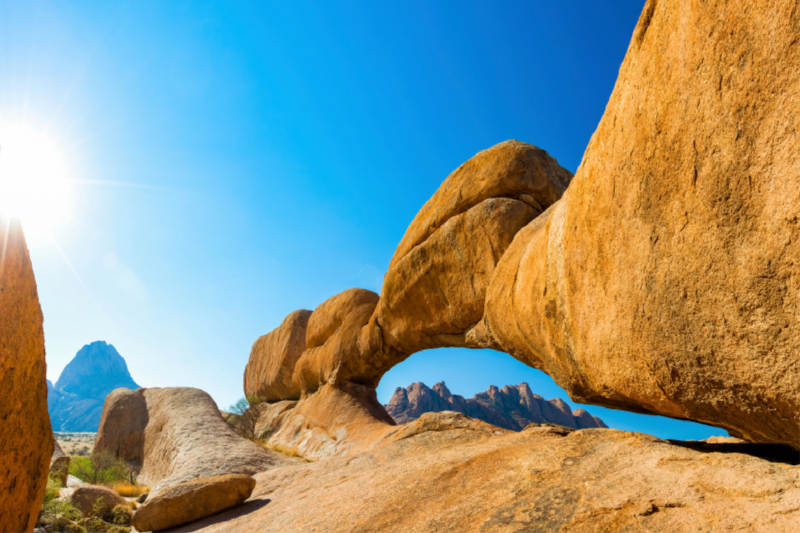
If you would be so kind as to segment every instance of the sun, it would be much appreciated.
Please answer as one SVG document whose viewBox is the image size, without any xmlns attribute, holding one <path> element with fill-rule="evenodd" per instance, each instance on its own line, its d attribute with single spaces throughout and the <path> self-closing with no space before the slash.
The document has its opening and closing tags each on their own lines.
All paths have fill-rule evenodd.
<svg viewBox="0 0 800 533">
<path fill-rule="evenodd" d="M 57 234 L 68 218 L 70 209 L 70 194 L 66 169 L 62 149 L 44 132 L 23 124 L 0 124 L 0 217 L 20 219 L 28 241 L 42 240 Z"/>
</svg>

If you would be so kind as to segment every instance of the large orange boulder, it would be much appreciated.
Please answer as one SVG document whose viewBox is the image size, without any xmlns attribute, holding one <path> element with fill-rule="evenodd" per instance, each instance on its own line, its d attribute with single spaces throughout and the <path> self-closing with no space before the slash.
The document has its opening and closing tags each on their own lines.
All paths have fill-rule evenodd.
<svg viewBox="0 0 800 533">
<path fill-rule="evenodd" d="M 54 445 L 54 440 L 47 407 L 47 393 L 43 322 L 32 266 L 20 223 L 0 217 L 0 421 L 0 531 L 32 531 L 43 499 Z"/>
<path fill-rule="evenodd" d="M 132 390 L 125 388 L 118 388 L 109 393 L 105 400 L 94 448 L 97 451 L 108 451 L 123 460 L 141 464 L 144 452 L 144 435 L 149 419 L 146 401 L 143 394 L 145 389 Z"/>
<path fill-rule="evenodd" d="M 800 140 L 800 10 L 795 0 L 767 2 L 650 0 L 640 18 L 606 110 L 564 199 L 520 232 L 500 262 L 488 292 L 486 325 L 504 350 L 551 375 L 577 401 L 691 420 L 718 426 L 751 441 L 800 446 Z"/>
</svg>

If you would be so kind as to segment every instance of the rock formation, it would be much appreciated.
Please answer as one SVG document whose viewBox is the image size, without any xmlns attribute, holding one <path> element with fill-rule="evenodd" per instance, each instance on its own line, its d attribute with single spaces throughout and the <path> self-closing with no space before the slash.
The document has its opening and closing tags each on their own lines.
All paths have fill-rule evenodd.
<svg viewBox="0 0 800 533">
<path fill-rule="evenodd" d="M 110 452 L 122 460 L 141 464 L 144 454 L 144 435 L 149 419 L 146 401 L 144 395 L 145 389 L 132 390 L 120 387 L 106 396 L 95 443 L 95 450 Z"/>
<path fill-rule="evenodd" d="M 350 382 L 375 389 L 383 373 L 416 351 L 447 346 L 498 349 L 550 375 L 575 401 L 695 421 L 720 427 L 751 442 L 786 444 L 800 450 L 800 223 L 800 141 L 795 126 L 800 104 L 800 47 L 796 38 L 800 15 L 794 0 L 751 6 L 743 2 L 686 4 L 666 0 L 648 2 L 636 29 L 609 104 L 574 178 L 542 150 L 513 140 L 478 153 L 451 174 L 413 220 L 390 262 L 380 298 L 347 307 L 351 292 L 335 296 L 314 311 L 298 310 L 254 345 L 244 378 L 245 395 L 271 402 L 299 400 L 327 385 L 338 387 Z M 342 325 L 318 328 L 309 340 L 308 325 L 315 315 L 337 317 Z"/>
<path fill-rule="evenodd" d="M 206 392 L 191 388 L 150 388 L 133 391 L 126 389 L 115 390 L 107 397 L 95 449 L 111 451 L 121 458 L 142 464 L 137 479 L 152 488 L 140 524 L 159 523 L 166 515 L 175 516 L 172 510 L 178 495 L 183 502 L 194 501 L 187 512 L 193 520 L 221 510 L 220 504 L 195 505 L 215 494 L 231 489 L 233 494 L 241 495 L 239 478 L 224 477 L 233 473 L 248 478 L 258 472 L 293 463 L 291 459 L 239 437 L 225 422 L 216 404 Z M 241 501 L 239 496 L 218 501 Z M 218 482 L 222 484 L 218 488 L 210 487 Z"/>
<path fill-rule="evenodd" d="M 54 450 L 50 460 L 49 477 L 58 480 L 62 487 L 66 487 L 69 473 L 70 457 L 66 455 L 57 441 L 54 441 Z"/>
<path fill-rule="evenodd" d="M 113 346 L 103 341 L 96 341 L 83 347 L 63 370 L 55 385 L 48 381 L 48 407 L 53 426 L 55 431 L 96 432 L 98 427 L 106 396 L 113 390 L 119 388 L 135 389 L 139 388 L 130 375 L 125 361 Z"/>
<path fill-rule="evenodd" d="M 800 449 L 800 320 L 800 218 L 800 137 L 796 128 L 800 111 L 800 49 L 797 39 L 800 15 L 796 0 L 763 3 L 650 1 L 639 20 L 609 103 L 564 199 L 520 232 L 499 263 L 487 294 L 485 324 L 503 350 L 551 375 L 576 401 L 697 421 L 718 426 L 750 441 L 784 443 Z"/>
<path fill-rule="evenodd" d="M 585 533 L 716 531 L 746 531 L 750 533 L 795 533 L 800 525 L 800 489 L 796 477 L 800 467 L 727 450 L 723 443 L 708 451 L 701 442 L 694 448 L 675 445 L 648 435 L 605 429 L 572 430 L 562 427 L 530 426 L 521 432 L 509 432 L 456 413 L 428 413 L 416 421 L 395 428 L 396 433 L 386 445 L 358 454 L 268 471 L 256 475 L 257 486 L 245 505 L 195 523 L 190 528 L 197 533 L 288 533 L 313 531 L 374 533 L 390 531 L 459 532 L 531 531 Z M 747 444 L 747 449 L 756 450 L 764 445 Z"/>
<path fill-rule="evenodd" d="M 54 449 L 54 439 L 47 411 L 47 395 L 43 321 L 33 270 L 21 226 L 16 220 L 9 221 L 0 216 L 0 422 L 0 527 L 0 531 L 33 531 L 45 490 L 51 457 Z"/>
<path fill-rule="evenodd" d="M 128 460 L 141 461 L 142 467 L 138 479 L 152 487 L 154 495 L 164 488 L 195 479 L 227 474 L 251 474 L 291 462 L 282 456 L 239 437 L 224 421 L 213 399 L 206 392 L 191 388 L 149 388 L 141 392 L 120 390 L 109 396 L 106 408 L 109 414 L 103 417 L 104 424 L 97 433 L 105 438 L 97 440 L 96 449 L 115 449 L 114 443 L 135 443 L 145 416 L 126 416 L 126 409 L 139 411 L 141 406 L 133 394 L 140 394 L 146 402 L 146 419 L 141 458 L 135 456 L 136 446 L 116 446 L 116 450 L 123 450 Z M 131 421 L 128 425 L 121 422 L 127 419 Z"/>
<path fill-rule="evenodd" d="M 229 474 L 188 481 L 168 487 L 152 497 L 148 497 L 133 515 L 132 524 L 138 531 L 158 531 L 197 520 L 217 513 L 225 509 L 241 504 L 251 495 L 256 483 L 252 476 L 242 474 Z"/>
<path fill-rule="evenodd" d="M 637 26 L 607 110 L 565 195 L 571 175 L 540 149 L 511 140 L 481 152 L 452 173 L 411 224 L 393 258 L 380 296 L 354 289 L 333 297 L 313 311 L 296 311 L 254 344 L 244 378 L 245 395 L 257 397 L 248 413 L 257 437 L 275 448 L 319 461 L 284 465 L 255 474 L 256 487 L 245 504 L 191 525 L 195 532 L 392 531 L 559 531 L 580 532 L 741 530 L 750 532 L 787 533 L 800 531 L 800 457 L 783 444 L 800 449 L 800 323 L 797 319 L 800 290 L 800 142 L 796 131 L 800 93 L 800 8 L 795 0 L 769 2 L 649 0 Z M 668 442 L 646 435 L 599 428 L 575 430 L 562 425 L 532 424 L 515 433 L 453 411 L 431 412 L 398 427 L 376 400 L 374 388 L 387 370 L 416 351 L 443 346 L 492 347 L 548 373 L 576 400 L 718 425 L 750 442 Z M 206 451 L 216 465 L 236 440 L 199 422 L 222 419 L 213 403 L 186 392 L 157 392 L 145 391 L 149 420 L 145 435 L 144 469 L 161 491 L 214 473 L 192 450 Z M 577 426 L 588 422 L 589 413 L 558 409 Z M 442 385 L 435 393 L 450 405 L 459 403 Z"/>
<path fill-rule="evenodd" d="M 548 401 L 532 392 L 528 384 L 524 382 L 518 386 L 505 386 L 501 389 L 491 385 L 488 391 L 467 399 L 459 395 L 452 395 L 443 381 L 430 388 L 422 383 L 415 383 L 406 388 L 398 387 L 386 408 L 388 413 L 396 423 L 403 424 L 419 418 L 423 414 L 429 412 L 455 411 L 509 430 L 518 431 L 531 424 L 556 424 L 575 429 L 598 428 L 607 428 L 602 420 L 581 409 L 572 412 L 566 402 L 558 398 Z"/>
</svg>

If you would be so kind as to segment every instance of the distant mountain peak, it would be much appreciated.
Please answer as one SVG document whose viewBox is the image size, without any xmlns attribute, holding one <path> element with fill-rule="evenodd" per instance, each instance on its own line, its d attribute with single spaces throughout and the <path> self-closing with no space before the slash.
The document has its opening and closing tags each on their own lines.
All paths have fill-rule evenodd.
<svg viewBox="0 0 800 533">
<path fill-rule="evenodd" d="M 139 387 L 131 377 L 125 361 L 114 346 L 103 341 L 96 341 L 84 346 L 64 369 L 54 387 L 58 390 L 77 394 L 97 396 L 107 389 L 103 397 L 112 390 L 119 387 L 125 387 L 134 389 Z"/>
<path fill-rule="evenodd" d="M 518 431 L 530 423 L 553 423 L 577 429 L 607 427 L 601 419 L 592 416 L 582 408 L 572 412 L 566 402 L 558 397 L 548 401 L 532 392 L 529 385 L 524 382 L 517 386 L 507 385 L 501 388 L 491 385 L 486 392 L 480 393 L 469 399 L 451 393 L 443 381 L 430 388 L 419 381 L 406 388 L 398 387 L 386 408 L 388 412 L 397 423 L 402 424 L 415 419 L 427 412 L 456 411 L 506 429 Z"/>
<path fill-rule="evenodd" d="M 52 425 L 55 431 L 96 431 L 98 426 L 105 398 L 112 390 L 122 387 L 133 389 L 141 388 L 132 378 L 125 361 L 114 346 L 103 341 L 96 341 L 82 347 L 62 372 L 55 385 L 48 381 L 48 403 Z"/>
</svg>

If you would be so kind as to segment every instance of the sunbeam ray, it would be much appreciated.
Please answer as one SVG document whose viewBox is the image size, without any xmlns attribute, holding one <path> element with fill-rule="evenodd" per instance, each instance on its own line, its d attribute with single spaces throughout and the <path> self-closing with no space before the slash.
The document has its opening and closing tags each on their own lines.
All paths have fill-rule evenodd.
<svg viewBox="0 0 800 533">
<path fill-rule="evenodd" d="M 73 265 L 63 250 L 52 235 L 48 233 L 48 237 L 51 243 L 61 256 L 76 279 L 86 292 L 88 296 L 102 316 L 105 319 L 110 322 L 109 318 L 99 303 L 94 297 L 88 287 L 82 279 Z"/>
</svg>

